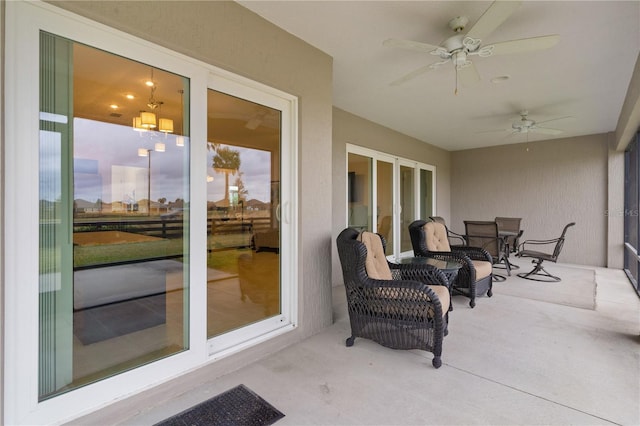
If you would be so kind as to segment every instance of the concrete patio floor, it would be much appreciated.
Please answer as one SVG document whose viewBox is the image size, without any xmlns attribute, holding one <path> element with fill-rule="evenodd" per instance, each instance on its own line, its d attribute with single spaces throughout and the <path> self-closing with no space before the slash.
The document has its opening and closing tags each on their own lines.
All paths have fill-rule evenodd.
<svg viewBox="0 0 640 426">
<path fill-rule="evenodd" d="M 390 350 L 366 339 L 357 339 L 353 347 L 347 348 L 343 342 L 350 333 L 343 286 L 334 288 L 334 324 L 317 335 L 169 401 L 159 401 L 156 407 L 139 407 L 136 415 L 115 423 L 126 425 L 151 425 L 239 384 L 244 384 L 286 415 L 276 425 L 412 425 L 425 424 L 448 425 L 568 425 L 640 424 L 640 301 L 623 271 L 592 267 L 596 271 L 597 293 L 595 311 L 500 294 L 500 287 L 521 279 L 514 276 L 494 285 L 494 297 L 480 298 L 475 309 L 470 309 L 466 297 L 453 297 L 454 311 L 450 313 L 449 335 L 445 338 L 441 369 L 434 369 L 431 364 L 432 354 L 421 351 Z M 108 409 L 79 419 L 73 424 L 105 424 Z"/>
</svg>

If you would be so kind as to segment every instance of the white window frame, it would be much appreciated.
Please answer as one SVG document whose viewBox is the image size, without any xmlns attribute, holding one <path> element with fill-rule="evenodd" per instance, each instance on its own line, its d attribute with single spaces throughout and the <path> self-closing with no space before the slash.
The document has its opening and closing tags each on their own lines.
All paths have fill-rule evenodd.
<svg viewBox="0 0 640 426">
<path fill-rule="evenodd" d="M 4 348 L 4 424 L 40 424 L 61 423 L 88 413 L 117 400 L 162 383 L 217 359 L 295 328 L 297 323 L 297 207 L 297 98 L 290 95 L 58 8 L 50 4 L 38 2 L 12 1 L 5 4 L 5 131 L 4 180 L 5 202 L 4 221 Z M 41 30 L 120 55 L 190 78 L 191 159 L 190 164 L 190 199 L 189 350 L 68 392 L 38 403 L 38 264 L 39 182 L 38 178 L 39 138 L 39 34 Z M 288 247 L 289 255 L 283 266 L 282 281 L 288 280 L 289 287 L 284 293 L 284 310 L 277 327 L 264 328 L 257 334 L 243 336 L 244 341 L 226 348 L 224 352 L 212 354 L 207 345 L 206 320 L 206 172 L 206 89 L 212 75 L 279 99 L 283 112 L 283 144 L 289 157 L 282 156 L 281 203 L 286 225 L 282 227 L 282 245 Z"/>
</svg>

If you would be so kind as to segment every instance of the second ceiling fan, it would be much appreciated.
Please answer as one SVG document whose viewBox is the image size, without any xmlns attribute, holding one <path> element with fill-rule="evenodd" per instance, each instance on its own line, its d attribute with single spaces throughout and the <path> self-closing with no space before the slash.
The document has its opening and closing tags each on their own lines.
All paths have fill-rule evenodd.
<svg viewBox="0 0 640 426">
<path fill-rule="evenodd" d="M 399 85 L 431 70 L 436 69 L 449 62 L 453 63 L 457 78 L 466 86 L 477 82 L 480 78 L 474 64 L 469 58 L 473 56 L 486 57 L 497 55 L 503 55 L 548 49 L 557 44 L 559 40 L 559 35 L 549 35 L 501 42 L 487 45 L 482 42 L 520 6 L 521 1 L 494 1 L 490 6 L 469 30 L 465 34 L 465 29 L 469 19 L 465 16 L 459 16 L 449 20 L 449 26 L 456 34 L 448 38 L 438 46 L 422 42 L 392 38 L 384 41 L 383 46 L 399 48 L 426 53 L 439 57 L 439 61 L 423 66 L 392 82 L 391 85 Z"/>
</svg>

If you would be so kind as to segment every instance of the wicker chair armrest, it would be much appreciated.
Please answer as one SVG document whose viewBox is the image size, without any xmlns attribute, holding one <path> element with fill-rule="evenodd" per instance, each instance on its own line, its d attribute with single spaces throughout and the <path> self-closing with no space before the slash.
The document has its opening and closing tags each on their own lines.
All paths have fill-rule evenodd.
<svg viewBox="0 0 640 426">
<path fill-rule="evenodd" d="M 369 305 L 378 307 L 381 311 L 391 313 L 410 314 L 420 318 L 425 315 L 439 319 L 443 317 L 442 305 L 436 293 L 426 285 L 417 281 L 407 280 L 385 280 L 367 279 L 366 285 L 363 289 L 364 293 L 363 295 Z"/>
<path fill-rule="evenodd" d="M 464 235 L 448 230 L 447 229 L 448 237 L 448 238 L 458 240 L 460 240 L 462 244 L 460 245 L 465 246 L 466 246 L 466 240 Z"/>
<path fill-rule="evenodd" d="M 426 264 L 403 264 L 389 263 L 389 266 L 395 279 L 417 281 L 429 285 L 441 285 L 449 287 L 449 283 L 444 273 L 435 266 Z"/>
<path fill-rule="evenodd" d="M 455 251 L 463 254 L 473 260 L 485 261 L 492 262 L 492 258 L 488 251 L 482 248 L 478 247 L 470 247 L 455 247 Z"/>
</svg>

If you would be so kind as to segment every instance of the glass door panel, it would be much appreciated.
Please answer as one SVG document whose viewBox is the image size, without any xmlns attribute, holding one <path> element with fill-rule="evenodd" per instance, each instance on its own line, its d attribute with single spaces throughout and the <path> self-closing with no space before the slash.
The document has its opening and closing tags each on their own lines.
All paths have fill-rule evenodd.
<svg viewBox="0 0 640 426">
<path fill-rule="evenodd" d="M 39 396 L 42 400 L 184 350 L 188 348 L 188 310 L 186 286 L 188 278 L 187 236 L 189 180 L 187 113 L 184 108 L 189 92 L 189 79 L 159 69 L 43 32 L 40 45 L 41 109 L 40 144 L 40 233 Z"/>
<path fill-rule="evenodd" d="M 412 246 L 408 229 L 409 225 L 415 220 L 415 208 L 416 204 L 415 195 L 415 168 L 402 165 L 400 167 L 400 205 L 401 209 L 400 214 L 400 251 L 405 252 L 412 251 Z"/>
<path fill-rule="evenodd" d="M 211 338 L 235 330 L 281 313 L 280 244 L 281 240 L 280 203 L 281 111 L 218 91 L 209 89 L 207 99 L 208 126 L 207 131 L 207 211 L 208 231 L 207 264 L 207 336 Z"/>
<path fill-rule="evenodd" d="M 377 169 L 377 183 L 376 187 L 377 203 L 377 232 L 383 236 L 387 242 L 387 247 L 386 254 L 389 255 L 393 253 L 394 243 L 393 220 L 394 201 L 393 198 L 393 163 L 378 160 L 376 161 Z"/>
<path fill-rule="evenodd" d="M 420 210 L 419 218 L 427 221 L 429 217 L 434 215 L 434 197 L 433 191 L 434 187 L 433 182 L 433 171 L 424 169 L 420 168 L 419 191 L 419 204 Z"/>
<path fill-rule="evenodd" d="M 372 231 L 372 159 L 368 157 L 352 153 L 348 153 L 348 160 L 348 226 L 352 227 L 361 231 L 365 230 Z"/>
</svg>

